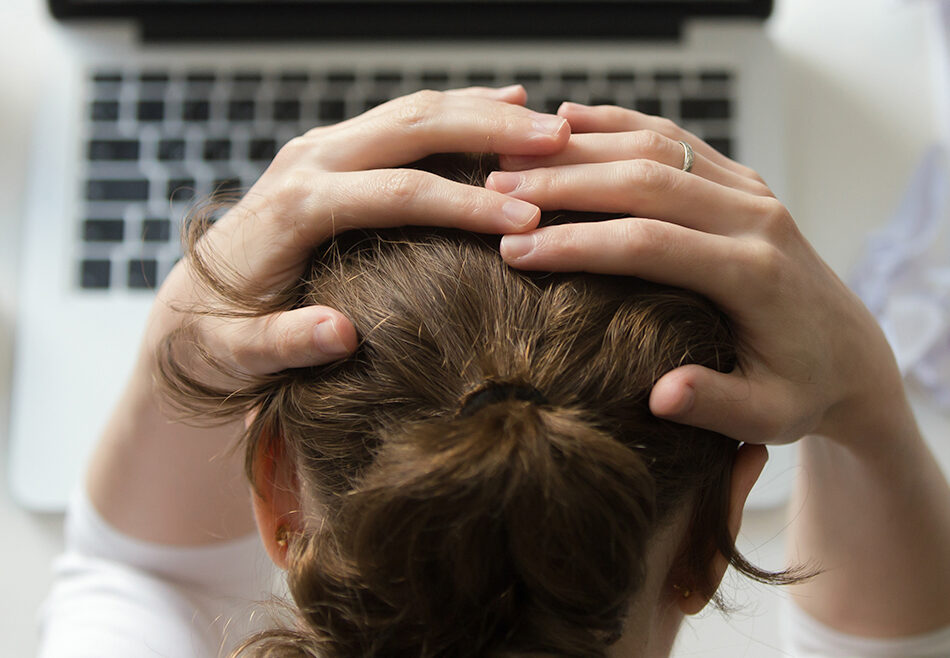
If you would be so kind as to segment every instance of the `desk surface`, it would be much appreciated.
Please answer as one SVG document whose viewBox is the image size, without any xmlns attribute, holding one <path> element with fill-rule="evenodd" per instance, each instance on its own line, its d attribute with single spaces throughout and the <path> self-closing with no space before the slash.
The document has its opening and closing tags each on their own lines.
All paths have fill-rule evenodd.
<svg viewBox="0 0 950 658">
<path fill-rule="evenodd" d="M 846 274 L 860 254 L 865 234 L 887 221 L 918 158 L 937 134 L 929 60 L 931 3 L 890 0 L 779 0 L 769 29 L 781 52 L 786 100 L 789 205 L 804 232 L 838 273 Z M 17 246 L 31 119 L 37 105 L 40 80 L 49 57 L 53 28 L 40 0 L 2 0 L 0 11 L 0 82 L 0 250 L 0 526 L 4 540 L 0 545 L 0 654 L 25 657 L 35 652 L 35 614 L 48 586 L 50 561 L 62 548 L 61 517 L 29 514 L 16 507 L 7 492 L 7 453 L 12 330 L 15 307 Z M 769 658 L 781 656 L 777 645 L 781 592 L 726 579 L 727 595 L 746 607 L 727 620 L 717 613 L 705 613 L 685 627 L 674 655 L 714 658 L 742 655 Z M 784 511 L 747 513 L 740 544 L 748 557 L 766 568 L 782 565 Z M 918 394 L 914 395 L 922 426 L 946 470 L 950 473 L 950 418 L 941 415 Z"/>
</svg>

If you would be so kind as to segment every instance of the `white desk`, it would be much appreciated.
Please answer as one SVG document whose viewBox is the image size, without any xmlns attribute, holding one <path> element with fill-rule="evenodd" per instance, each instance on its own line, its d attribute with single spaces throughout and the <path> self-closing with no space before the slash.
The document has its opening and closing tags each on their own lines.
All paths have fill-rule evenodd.
<svg viewBox="0 0 950 658">
<path fill-rule="evenodd" d="M 931 9 L 928 3 L 891 0 L 780 0 L 770 29 L 783 54 L 786 93 L 789 188 L 788 203 L 806 235 L 839 273 L 846 273 L 860 253 L 864 234 L 887 221 L 918 158 L 937 133 L 927 55 Z M 0 5 L 0 255 L 0 529 L 0 655 L 29 657 L 35 650 L 35 612 L 47 589 L 49 561 L 62 549 L 61 517 L 28 514 L 15 506 L 7 493 L 7 449 L 12 330 L 15 299 L 17 241 L 29 135 L 41 77 L 48 60 L 51 23 L 40 0 L 1 0 Z M 707 612 L 684 629 L 675 656 L 775 658 L 782 655 L 776 647 L 781 592 L 726 579 L 727 596 L 749 605 L 729 619 Z M 748 513 L 740 546 L 753 561 L 768 568 L 782 566 L 784 511 Z M 950 471 L 950 422 L 918 398 L 921 421 L 946 470 Z"/>
</svg>

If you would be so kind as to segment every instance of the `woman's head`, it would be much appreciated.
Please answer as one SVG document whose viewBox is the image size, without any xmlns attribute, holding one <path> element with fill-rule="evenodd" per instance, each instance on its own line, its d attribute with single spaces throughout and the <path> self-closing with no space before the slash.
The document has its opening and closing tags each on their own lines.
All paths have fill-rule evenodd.
<svg viewBox="0 0 950 658">
<path fill-rule="evenodd" d="M 249 382 L 239 395 L 210 395 L 219 414 L 254 409 L 246 437 L 248 471 L 272 523 L 292 527 L 287 563 L 291 590 L 302 615 L 299 628 L 258 637 L 257 648 L 271 647 L 279 655 L 368 656 L 600 655 L 637 621 L 627 618 L 631 601 L 668 597 L 671 583 L 703 600 L 714 595 L 721 572 L 712 566 L 718 553 L 755 578 L 770 578 L 737 555 L 729 526 L 730 483 L 737 443 L 720 435 L 654 418 L 647 407 L 651 387 L 666 371 L 691 362 L 726 372 L 736 366 L 736 342 L 725 317 L 710 302 L 693 293 L 629 279 L 580 274 L 534 275 L 508 269 L 497 253 L 497 239 L 435 228 L 345 233 L 318 255 L 296 289 L 274 299 L 240 300 L 252 313 L 317 303 L 339 309 L 355 323 L 362 343 L 354 357 L 323 367 L 292 370 Z M 163 369 L 182 406 L 206 408 L 209 394 L 174 363 L 171 347 Z M 648 557 L 658 545 L 666 555 Z"/>
</svg>

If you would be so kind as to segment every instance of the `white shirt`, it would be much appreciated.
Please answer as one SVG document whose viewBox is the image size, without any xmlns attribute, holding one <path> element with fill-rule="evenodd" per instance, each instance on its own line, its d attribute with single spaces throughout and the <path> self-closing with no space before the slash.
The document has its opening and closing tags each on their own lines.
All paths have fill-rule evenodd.
<svg viewBox="0 0 950 658">
<path fill-rule="evenodd" d="M 225 656 L 251 633 L 278 625 L 272 613 L 279 610 L 275 591 L 286 591 L 257 536 L 195 548 L 170 547 L 139 541 L 121 533 L 103 520 L 84 493 L 79 493 L 71 500 L 66 523 L 66 552 L 54 562 L 54 586 L 41 611 L 41 658 L 97 658 L 180 657 L 213 658 Z M 785 611 L 786 651 L 795 658 L 880 658 L 950 658 L 950 627 L 934 633 L 895 640 L 878 640 L 850 636 L 830 629 L 790 604 Z"/>
</svg>

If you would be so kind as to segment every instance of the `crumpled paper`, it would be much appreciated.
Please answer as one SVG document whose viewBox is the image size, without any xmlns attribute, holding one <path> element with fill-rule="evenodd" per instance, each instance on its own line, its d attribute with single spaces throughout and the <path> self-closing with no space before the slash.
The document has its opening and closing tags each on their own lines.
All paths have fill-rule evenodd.
<svg viewBox="0 0 950 658">
<path fill-rule="evenodd" d="M 851 286 L 878 319 L 894 351 L 900 368 L 905 377 L 914 378 L 928 390 L 943 408 L 950 410 L 950 163 L 947 148 L 937 144 L 929 150 L 913 175 L 904 197 L 889 224 L 869 237 L 863 259 L 856 267 L 851 278 Z"/>
<path fill-rule="evenodd" d="M 879 321 L 893 349 L 903 375 L 920 383 L 943 409 L 950 410 L 950 0 L 932 0 L 935 14 L 932 24 L 932 66 L 940 140 L 928 150 L 912 177 L 902 200 L 889 224 L 869 237 L 863 258 L 852 273 L 850 284 Z"/>
</svg>

